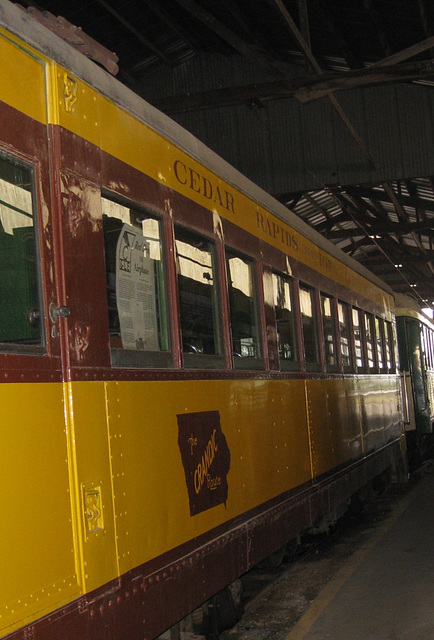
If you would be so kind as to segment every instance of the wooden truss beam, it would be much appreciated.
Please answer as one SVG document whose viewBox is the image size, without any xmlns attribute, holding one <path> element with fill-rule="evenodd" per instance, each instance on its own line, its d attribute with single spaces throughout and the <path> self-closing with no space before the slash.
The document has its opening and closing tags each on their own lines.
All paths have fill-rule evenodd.
<svg viewBox="0 0 434 640">
<path fill-rule="evenodd" d="M 258 99 L 263 101 L 286 98 L 305 92 L 311 95 L 315 92 L 326 92 L 364 87 L 395 82 L 411 81 L 427 78 L 434 78 L 434 62 L 430 61 L 393 65 L 389 67 L 361 69 L 352 71 L 314 74 L 310 76 L 294 77 L 262 83 L 235 87 L 228 87 L 189 94 L 170 96 L 154 100 L 154 105 L 165 113 L 173 113 L 229 106 L 242 103 L 248 104 Z"/>
</svg>

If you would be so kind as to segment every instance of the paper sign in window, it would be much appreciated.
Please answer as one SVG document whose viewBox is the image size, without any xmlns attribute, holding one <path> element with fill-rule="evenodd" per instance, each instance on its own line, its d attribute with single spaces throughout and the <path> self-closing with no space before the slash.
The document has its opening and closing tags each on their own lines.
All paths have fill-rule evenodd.
<svg viewBox="0 0 434 640">
<path fill-rule="evenodd" d="M 116 282 L 117 304 L 120 326 L 122 345 L 124 349 L 154 351 L 159 350 L 157 311 L 156 307 L 154 265 L 149 255 L 149 244 L 140 231 L 131 225 L 124 224 L 119 235 L 116 252 Z"/>
</svg>

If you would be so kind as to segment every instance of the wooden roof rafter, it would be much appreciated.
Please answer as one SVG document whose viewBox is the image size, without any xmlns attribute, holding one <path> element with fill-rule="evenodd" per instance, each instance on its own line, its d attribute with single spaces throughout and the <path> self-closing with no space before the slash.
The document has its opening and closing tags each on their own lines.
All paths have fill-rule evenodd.
<svg viewBox="0 0 434 640">
<path fill-rule="evenodd" d="M 314 9 L 320 16 L 322 22 L 328 30 L 331 36 L 338 45 L 346 62 L 349 69 L 358 69 L 363 67 L 363 61 L 353 52 L 341 30 L 337 25 L 335 20 L 334 20 L 329 7 L 323 0 L 314 0 Z"/>
<path fill-rule="evenodd" d="M 121 24 L 139 41 L 147 48 L 150 50 L 169 67 L 173 67 L 173 63 L 163 51 L 147 38 L 139 31 L 127 20 L 122 16 L 120 12 L 116 9 L 106 0 L 98 0 L 96 1 L 117 20 Z"/>
<path fill-rule="evenodd" d="M 364 7 L 368 13 L 374 27 L 376 31 L 378 40 L 387 56 L 391 55 L 393 50 L 390 45 L 387 35 L 383 26 L 382 20 L 372 0 L 363 0 Z"/>
<path fill-rule="evenodd" d="M 427 16 L 427 12 L 424 0 L 418 0 L 418 6 L 419 12 L 422 28 L 426 36 L 429 37 L 432 35 L 432 31 L 430 27 L 429 21 Z"/>
<path fill-rule="evenodd" d="M 383 202 L 388 204 L 392 203 L 389 193 L 380 187 L 367 187 L 356 185 L 351 187 L 351 190 L 357 192 L 361 197 L 370 199 L 373 201 Z M 425 208 L 423 209 L 434 213 L 434 200 L 428 200 L 424 198 L 418 198 L 402 195 L 401 194 L 400 199 L 401 206 L 414 208 L 418 206 Z"/>
<path fill-rule="evenodd" d="M 388 216 L 387 212 L 377 201 L 366 198 L 361 197 L 353 187 L 349 186 L 345 188 L 346 192 L 351 195 L 352 199 L 359 204 L 360 207 L 365 206 L 373 215 L 375 217 L 383 221 L 387 220 Z"/>
<path fill-rule="evenodd" d="M 194 0 L 175 0 L 181 7 L 209 29 L 236 51 L 264 69 L 275 79 L 280 79 L 285 76 L 282 71 L 274 64 L 270 58 L 263 53 L 217 19 L 213 14 L 206 10 Z"/>
<path fill-rule="evenodd" d="M 305 201 L 312 205 L 314 209 L 323 215 L 325 219 L 326 223 L 329 228 L 332 228 L 335 223 L 333 215 L 332 217 L 327 209 L 327 208 L 321 205 L 316 201 L 314 196 L 310 193 L 306 193 L 303 197 L 304 197 Z"/>
<path fill-rule="evenodd" d="M 188 31 L 181 26 L 178 21 L 175 20 L 172 13 L 165 9 L 163 4 L 158 0 L 145 0 L 146 4 L 150 9 L 169 29 L 171 31 L 177 34 L 193 51 L 198 50 L 193 38 L 189 35 Z"/>
<path fill-rule="evenodd" d="M 390 221 L 388 222 L 377 222 L 373 221 L 369 223 L 369 230 L 372 235 L 386 236 L 392 234 L 396 237 L 403 237 L 412 233 L 424 232 L 422 234 L 434 238 L 434 221 L 425 221 L 403 224 Z M 329 237 L 331 239 L 337 239 L 343 237 L 347 234 L 351 236 L 357 234 L 357 228 L 347 228 L 343 230 L 334 230 L 330 232 Z"/>
</svg>

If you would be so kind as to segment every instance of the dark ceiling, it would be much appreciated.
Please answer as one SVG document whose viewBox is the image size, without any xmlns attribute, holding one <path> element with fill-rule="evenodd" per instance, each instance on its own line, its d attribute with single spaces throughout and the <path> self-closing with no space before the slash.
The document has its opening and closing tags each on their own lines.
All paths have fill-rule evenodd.
<svg viewBox="0 0 434 640">
<path fill-rule="evenodd" d="M 176 98 L 160 97 L 156 106 L 170 114 L 177 109 L 194 109 L 244 101 L 259 104 L 272 96 L 294 96 L 303 102 L 322 96 L 331 101 L 346 126 L 351 127 L 335 96 L 339 90 L 391 82 L 421 82 L 434 86 L 434 3 L 428 0 L 83 0 L 21 0 L 21 5 L 63 17 L 119 57 L 118 78 L 136 92 L 159 70 L 175 69 L 195 56 L 210 54 L 246 57 L 266 73 L 267 82 L 241 87 L 224 86 L 214 90 Z M 434 301 L 434 176 L 413 177 L 376 184 L 328 187 L 307 193 L 273 194 L 312 226 L 383 279 L 397 292 L 412 293 L 419 300 Z M 99 61 L 113 69 L 117 59 L 106 58 L 82 34 L 57 20 L 57 26 L 65 38 L 89 55 L 94 51 Z M 361 152 L 374 167 L 376 163 L 356 131 L 351 131 Z M 288 64 L 295 65 L 299 71 L 290 77 L 287 72 Z M 46 22 L 49 17 L 45 12 L 41 19 Z"/>
</svg>

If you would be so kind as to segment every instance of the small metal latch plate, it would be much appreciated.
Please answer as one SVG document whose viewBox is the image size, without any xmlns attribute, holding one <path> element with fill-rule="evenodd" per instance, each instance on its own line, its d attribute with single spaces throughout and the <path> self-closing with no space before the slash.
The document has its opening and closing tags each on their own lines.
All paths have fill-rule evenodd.
<svg viewBox="0 0 434 640">
<path fill-rule="evenodd" d="M 101 492 L 101 487 L 93 487 L 90 489 L 84 489 L 84 509 L 86 532 L 89 533 L 93 533 L 102 530 L 104 526 L 103 521 L 103 516 Z"/>
</svg>

